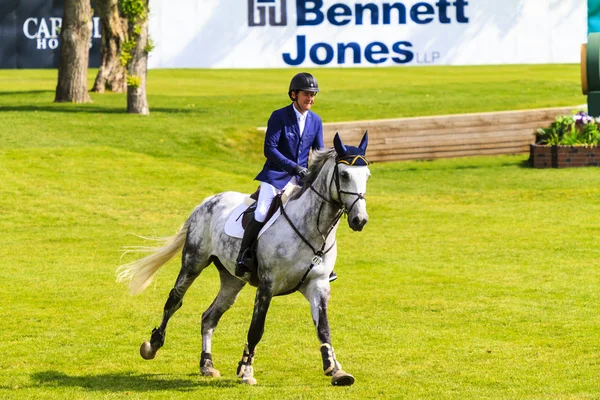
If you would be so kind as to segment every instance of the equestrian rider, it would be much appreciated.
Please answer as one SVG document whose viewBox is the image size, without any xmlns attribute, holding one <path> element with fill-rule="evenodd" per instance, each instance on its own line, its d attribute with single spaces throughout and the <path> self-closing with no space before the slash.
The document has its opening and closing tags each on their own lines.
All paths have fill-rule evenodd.
<svg viewBox="0 0 600 400">
<path fill-rule="evenodd" d="M 268 122 L 264 145 L 264 153 L 266 161 L 262 170 L 254 179 L 260 182 L 260 188 L 254 217 L 247 226 L 242 240 L 241 247 L 236 263 L 235 275 L 241 277 L 247 272 L 251 272 L 251 249 L 265 221 L 268 210 L 275 196 L 283 191 L 287 185 L 302 185 L 301 181 L 308 173 L 308 161 L 310 149 L 320 149 L 324 147 L 322 122 L 320 117 L 311 110 L 316 95 L 319 91 L 317 80 L 309 73 L 303 72 L 295 75 L 291 80 L 287 96 L 292 100 L 292 104 L 272 112 Z M 333 280 L 337 277 L 333 273 L 329 280 Z"/>
</svg>

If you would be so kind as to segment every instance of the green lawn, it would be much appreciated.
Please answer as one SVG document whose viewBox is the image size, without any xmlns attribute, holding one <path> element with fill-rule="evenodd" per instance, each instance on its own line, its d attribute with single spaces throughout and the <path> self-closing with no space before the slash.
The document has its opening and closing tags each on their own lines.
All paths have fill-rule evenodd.
<svg viewBox="0 0 600 400">
<path fill-rule="evenodd" d="M 287 104 L 286 89 L 294 70 L 150 70 L 148 87 L 151 116 L 126 115 L 125 95 L 92 93 L 93 105 L 52 104 L 57 71 L 0 71 L 0 280 L 0 306 L 3 318 L 0 333 L 0 398 L 20 399 L 57 398 L 370 399 L 600 399 L 600 349 L 598 217 L 600 210 L 600 175 L 598 169 L 534 170 L 527 166 L 525 155 L 373 164 L 368 194 L 369 223 L 361 233 L 352 232 L 343 220 L 339 233 L 338 281 L 332 284 L 330 311 L 333 343 L 343 368 L 357 378 L 354 387 L 333 388 L 322 374 L 318 343 L 306 301 L 298 294 L 275 298 L 269 312 L 264 338 L 258 346 L 255 364 L 258 387 L 239 386 L 235 374 L 253 309 L 254 288 L 246 288 L 233 308 L 223 318 L 214 336 L 212 356 L 223 377 L 213 380 L 199 375 L 200 318 L 218 291 L 218 273 L 208 268 L 190 289 L 182 307 L 170 322 L 165 345 L 153 361 L 142 360 L 137 349 L 162 318 L 162 308 L 179 270 L 178 259 L 169 263 L 146 292 L 133 298 L 115 280 L 115 268 L 135 256 L 121 257 L 123 246 L 145 244 L 135 235 L 171 236 L 203 197 L 225 190 L 251 191 L 257 185 L 251 180 L 263 164 L 261 127 L 273 109 Z M 314 109 L 327 122 L 349 120 L 576 105 L 584 103 L 577 65 L 542 66 L 322 69 L 314 71 L 322 88 Z"/>
</svg>

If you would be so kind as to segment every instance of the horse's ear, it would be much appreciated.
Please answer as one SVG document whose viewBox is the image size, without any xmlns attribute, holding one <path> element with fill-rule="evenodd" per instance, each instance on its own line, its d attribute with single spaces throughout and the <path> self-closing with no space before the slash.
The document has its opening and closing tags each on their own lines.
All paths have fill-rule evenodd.
<svg viewBox="0 0 600 400">
<path fill-rule="evenodd" d="M 360 144 L 359 147 L 364 152 L 366 152 L 367 147 L 368 143 L 368 130 L 366 130 L 364 134 Z"/>
<path fill-rule="evenodd" d="M 339 135 L 340 134 L 336 132 L 336 134 L 334 138 L 334 147 L 338 155 L 341 156 L 345 155 L 347 152 L 346 146 L 343 144 L 341 139 Z"/>
</svg>

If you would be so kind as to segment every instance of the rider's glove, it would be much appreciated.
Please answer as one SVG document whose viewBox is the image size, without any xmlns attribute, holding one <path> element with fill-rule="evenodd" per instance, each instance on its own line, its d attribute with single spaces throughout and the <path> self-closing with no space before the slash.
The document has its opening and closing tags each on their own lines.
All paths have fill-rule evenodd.
<svg viewBox="0 0 600 400">
<path fill-rule="evenodd" d="M 300 179 L 303 179 L 308 175 L 309 171 L 307 168 L 303 167 L 300 165 L 296 165 L 294 169 L 294 174 L 300 177 Z"/>
</svg>

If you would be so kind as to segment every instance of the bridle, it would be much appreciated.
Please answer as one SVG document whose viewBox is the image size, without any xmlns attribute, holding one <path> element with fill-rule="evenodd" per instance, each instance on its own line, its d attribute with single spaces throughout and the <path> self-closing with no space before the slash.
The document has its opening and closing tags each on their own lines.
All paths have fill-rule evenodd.
<svg viewBox="0 0 600 400">
<path fill-rule="evenodd" d="M 348 215 L 358 201 L 365 198 L 365 193 L 352 192 L 341 190 L 339 179 L 339 164 L 345 164 L 351 166 L 358 164 L 368 166 L 369 162 L 365 157 L 360 155 L 355 156 L 341 158 L 337 158 L 333 176 L 331 177 L 333 181 L 335 177 L 335 180 L 337 195 L 341 208 L 344 214 Z M 347 209 L 345 204 L 341 200 L 341 194 L 344 194 L 357 196 L 356 200 L 353 202 L 349 209 Z"/>
<path fill-rule="evenodd" d="M 313 185 L 314 181 L 310 183 L 309 187 L 316 195 L 322 199 L 317 216 L 317 229 L 323 240 L 323 244 L 318 251 L 302 234 L 294 224 L 286 213 L 282 203 L 280 206 L 281 213 L 297 235 L 313 252 L 314 256 L 309 267 L 296 287 L 289 291 L 279 294 L 284 295 L 292 293 L 299 289 L 314 266 L 321 264 L 323 256 L 329 252 L 337 242 L 335 240 L 329 248 L 325 249 L 328 237 L 331 232 L 344 214 L 348 215 L 356 204 L 361 199 L 365 199 L 365 193 L 352 192 L 341 189 L 339 173 L 339 164 L 354 165 L 359 162 L 363 165 L 369 165 L 368 160 L 363 156 L 360 155 L 341 158 L 336 158 L 336 162 L 331 180 L 329 183 L 327 193 L 331 193 L 331 186 L 335 183 L 337 195 L 337 200 L 330 198 L 329 199 L 319 192 Z M 331 204 L 338 208 L 337 212 L 325 235 L 320 229 L 320 219 L 323 208 L 326 203 Z M 357 196 L 349 209 L 346 206 L 341 199 L 342 194 Z"/>
<path fill-rule="evenodd" d="M 339 208 L 339 217 L 334 218 L 334 225 L 338 221 L 342 214 L 348 215 L 359 200 L 365 199 L 365 193 L 352 192 L 343 190 L 341 189 L 339 171 L 339 165 L 342 164 L 353 165 L 342 160 L 336 162 L 330 183 L 328 193 L 331 187 L 335 182 L 337 196 L 337 200 L 329 199 L 315 189 L 312 183 L 310 184 L 309 188 L 323 200 L 318 215 L 320 216 L 322 208 L 325 203 L 333 204 Z M 349 208 L 347 208 L 345 203 L 341 199 L 342 194 L 357 196 L 356 198 Z"/>
</svg>

